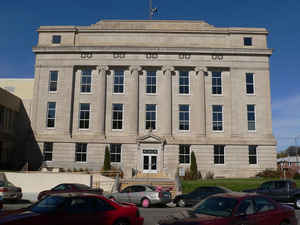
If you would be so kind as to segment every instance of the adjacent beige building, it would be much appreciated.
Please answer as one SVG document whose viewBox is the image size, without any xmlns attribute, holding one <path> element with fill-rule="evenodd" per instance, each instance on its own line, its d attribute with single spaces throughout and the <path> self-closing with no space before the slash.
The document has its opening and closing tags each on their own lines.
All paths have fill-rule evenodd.
<svg viewBox="0 0 300 225">
<path fill-rule="evenodd" d="M 276 142 L 272 134 L 269 62 L 272 50 L 267 47 L 267 30 L 263 28 L 218 28 L 201 21 L 132 21 L 104 20 L 90 26 L 41 26 L 38 30 L 38 45 L 32 48 L 36 56 L 34 93 L 32 109 L 32 126 L 36 140 L 42 152 L 47 166 L 69 168 L 86 168 L 98 170 L 103 166 L 105 146 L 110 146 L 112 164 L 122 169 L 128 178 L 136 173 L 160 173 L 173 177 L 179 168 L 188 168 L 190 164 L 191 152 L 195 153 L 199 169 L 204 177 L 207 172 L 213 172 L 216 177 L 247 177 L 267 168 L 276 168 Z"/>
</svg>

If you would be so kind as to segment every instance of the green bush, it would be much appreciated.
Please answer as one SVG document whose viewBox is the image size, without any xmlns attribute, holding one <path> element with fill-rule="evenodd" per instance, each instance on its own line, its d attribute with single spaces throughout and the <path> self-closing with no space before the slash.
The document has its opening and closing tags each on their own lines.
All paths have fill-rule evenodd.
<svg viewBox="0 0 300 225">
<path fill-rule="evenodd" d="M 196 160 L 195 154 L 192 150 L 191 157 L 190 172 L 190 176 L 191 180 L 195 180 L 198 179 L 198 170 Z"/>
<path fill-rule="evenodd" d="M 110 155 L 109 147 L 107 145 L 105 148 L 105 153 L 104 164 L 103 169 L 104 171 L 111 170 L 111 166 Z"/>
<path fill-rule="evenodd" d="M 293 177 L 293 179 L 300 179 L 300 173 L 298 172 L 296 172 Z"/>
<path fill-rule="evenodd" d="M 208 171 L 205 175 L 205 179 L 210 180 L 208 179 L 213 179 L 214 177 L 214 173 L 212 171 Z"/>
</svg>

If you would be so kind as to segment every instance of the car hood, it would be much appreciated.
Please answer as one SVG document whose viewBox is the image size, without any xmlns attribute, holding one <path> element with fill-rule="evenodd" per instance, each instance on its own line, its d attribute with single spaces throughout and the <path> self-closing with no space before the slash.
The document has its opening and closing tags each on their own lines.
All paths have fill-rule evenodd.
<svg viewBox="0 0 300 225">
<path fill-rule="evenodd" d="M 1 213 L 0 214 L 0 224 L 6 223 L 8 222 L 17 221 L 38 216 L 41 214 L 37 213 L 27 210 L 14 210 L 12 211 L 8 211 Z"/>
<path fill-rule="evenodd" d="M 167 216 L 166 218 L 160 221 L 159 222 L 160 225 L 171 225 L 171 224 L 175 225 L 183 224 L 188 225 L 186 224 L 211 225 L 217 225 L 222 224 L 229 219 L 225 217 L 219 217 L 211 215 L 201 214 L 196 214 L 191 211 L 182 211 L 172 215 Z"/>
</svg>

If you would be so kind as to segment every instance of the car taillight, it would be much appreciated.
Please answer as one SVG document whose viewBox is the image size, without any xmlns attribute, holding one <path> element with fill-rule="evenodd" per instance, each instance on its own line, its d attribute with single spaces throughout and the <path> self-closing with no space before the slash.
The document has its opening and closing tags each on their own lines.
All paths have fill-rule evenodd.
<svg viewBox="0 0 300 225">
<path fill-rule="evenodd" d="M 0 192 L 7 192 L 8 190 L 8 188 L 0 188 Z"/>
</svg>

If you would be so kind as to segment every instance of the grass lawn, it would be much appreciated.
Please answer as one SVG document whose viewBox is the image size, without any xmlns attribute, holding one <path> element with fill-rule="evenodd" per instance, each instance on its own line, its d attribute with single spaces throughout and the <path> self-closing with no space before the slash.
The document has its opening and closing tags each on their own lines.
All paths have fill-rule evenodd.
<svg viewBox="0 0 300 225">
<path fill-rule="evenodd" d="M 232 178 L 233 179 L 226 178 L 228 179 L 223 178 L 225 179 L 198 180 L 192 181 L 184 181 L 183 179 L 182 183 L 183 193 L 187 193 L 193 190 L 197 187 L 202 186 L 222 186 L 230 189 L 234 191 L 241 191 L 245 189 L 249 189 L 256 188 L 262 183 L 269 180 L 277 180 L 279 179 L 274 179 L 254 178 L 242 178 L 238 179 Z M 300 180 L 294 180 L 299 188 L 300 188 Z"/>
</svg>

